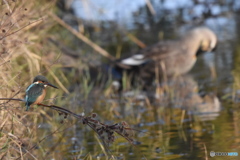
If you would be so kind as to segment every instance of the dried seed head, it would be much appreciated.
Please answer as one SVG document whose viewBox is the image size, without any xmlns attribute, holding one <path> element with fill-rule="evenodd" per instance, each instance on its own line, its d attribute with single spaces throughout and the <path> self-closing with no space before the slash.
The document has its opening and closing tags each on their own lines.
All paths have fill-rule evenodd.
<svg viewBox="0 0 240 160">
<path fill-rule="evenodd" d="M 98 115 L 96 113 L 92 113 L 92 118 L 94 118 Z"/>
</svg>

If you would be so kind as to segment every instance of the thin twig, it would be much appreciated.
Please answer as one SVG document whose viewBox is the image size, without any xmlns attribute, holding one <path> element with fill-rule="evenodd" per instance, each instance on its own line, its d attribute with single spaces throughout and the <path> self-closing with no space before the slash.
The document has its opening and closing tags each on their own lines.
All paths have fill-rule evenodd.
<svg viewBox="0 0 240 160">
<path fill-rule="evenodd" d="M 71 115 L 75 117 L 76 118 L 82 119 L 84 117 L 82 116 L 72 112 L 71 111 L 61 107 L 53 105 L 49 105 L 41 104 L 42 103 L 38 104 L 40 106 L 47 107 L 54 110 L 59 111 L 57 112 L 62 112 L 62 113 Z"/>
<path fill-rule="evenodd" d="M 9 100 L 22 101 L 26 101 L 24 99 L 12 98 L 0 98 L 0 100 L 8 100 L 11 101 Z"/>
<path fill-rule="evenodd" d="M 22 27 L 17 30 L 10 33 L 6 35 L 5 35 L 2 37 L 0 39 L 1 40 L 5 38 L 18 32 L 31 25 L 38 22 L 43 21 L 43 20 L 41 17 L 40 19 L 30 22 L 26 25 Z"/>
<path fill-rule="evenodd" d="M 6 63 L 10 62 L 10 60 L 8 60 L 0 64 L 0 66 L 5 64 Z"/>
</svg>

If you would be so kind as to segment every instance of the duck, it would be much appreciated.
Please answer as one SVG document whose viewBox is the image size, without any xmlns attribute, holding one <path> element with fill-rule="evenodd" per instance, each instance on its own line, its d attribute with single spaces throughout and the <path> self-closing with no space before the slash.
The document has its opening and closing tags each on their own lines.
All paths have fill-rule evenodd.
<svg viewBox="0 0 240 160">
<path fill-rule="evenodd" d="M 168 78 L 174 77 L 188 73 L 193 67 L 196 62 L 197 58 L 201 53 L 213 51 L 216 47 L 217 43 L 217 37 L 215 33 L 209 28 L 204 26 L 200 26 L 189 30 L 178 39 L 172 40 L 161 41 L 155 44 L 149 46 L 135 53 L 130 56 L 116 60 L 113 68 L 120 73 L 126 72 L 136 78 L 140 78 L 140 80 L 144 82 L 145 85 L 149 85 L 153 80 L 157 78 L 161 80 L 165 80 Z"/>
</svg>

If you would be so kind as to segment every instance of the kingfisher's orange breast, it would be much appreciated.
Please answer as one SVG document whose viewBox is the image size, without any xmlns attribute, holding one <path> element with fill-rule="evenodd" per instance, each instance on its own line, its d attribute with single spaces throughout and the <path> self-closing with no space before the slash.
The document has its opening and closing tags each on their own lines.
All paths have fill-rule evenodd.
<svg viewBox="0 0 240 160">
<path fill-rule="evenodd" d="M 46 89 L 44 87 L 42 95 L 39 96 L 33 104 L 37 104 L 41 103 L 44 99 L 46 95 Z"/>
</svg>

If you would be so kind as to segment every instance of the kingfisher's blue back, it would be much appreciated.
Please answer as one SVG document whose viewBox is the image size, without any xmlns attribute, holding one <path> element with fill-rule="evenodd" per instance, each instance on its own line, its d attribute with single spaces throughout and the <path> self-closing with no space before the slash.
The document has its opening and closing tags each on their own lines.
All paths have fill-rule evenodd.
<svg viewBox="0 0 240 160">
<path fill-rule="evenodd" d="M 31 104 L 32 105 L 37 99 L 37 98 L 43 94 L 43 91 L 45 87 L 44 88 L 44 84 L 41 83 L 37 84 L 34 83 L 29 86 L 28 87 L 26 90 L 25 102 L 26 102 L 25 104 L 26 108 L 26 112 L 29 108 Z"/>
</svg>

